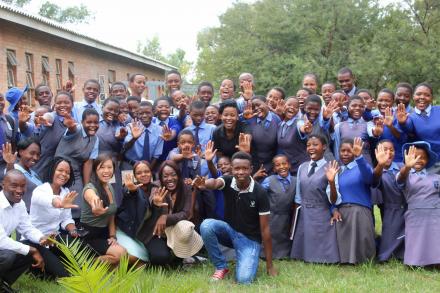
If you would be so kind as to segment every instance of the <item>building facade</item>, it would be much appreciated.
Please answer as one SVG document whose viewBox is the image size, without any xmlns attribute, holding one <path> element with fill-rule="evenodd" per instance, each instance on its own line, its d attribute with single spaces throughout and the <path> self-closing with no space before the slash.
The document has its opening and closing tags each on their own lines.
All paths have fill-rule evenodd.
<svg viewBox="0 0 440 293">
<path fill-rule="evenodd" d="M 127 82 L 129 76 L 134 73 L 140 73 L 145 75 L 147 79 L 147 90 L 144 95 L 153 100 L 163 93 L 165 72 L 175 68 L 164 63 L 99 41 L 65 28 L 59 24 L 44 18 L 29 14 L 23 11 L 0 3 L 0 92 L 5 93 L 7 89 L 14 86 L 23 87 L 27 84 L 31 89 L 28 97 L 33 105 L 34 101 L 34 89 L 39 84 L 48 84 L 54 92 L 61 91 L 69 79 L 74 85 L 75 89 L 74 94 L 75 100 L 81 100 L 83 83 L 88 79 L 97 79 L 101 85 L 101 98 L 108 95 L 111 84 L 116 81 Z"/>
</svg>

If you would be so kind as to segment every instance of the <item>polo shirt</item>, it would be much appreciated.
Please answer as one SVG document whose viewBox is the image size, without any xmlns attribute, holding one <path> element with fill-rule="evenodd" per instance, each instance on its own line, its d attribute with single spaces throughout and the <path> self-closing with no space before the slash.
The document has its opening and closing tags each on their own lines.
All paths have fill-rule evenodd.
<svg viewBox="0 0 440 293">
<path fill-rule="evenodd" d="M 223 186 L 219 189 L 223 191 L 224 201 L 224 221 L 228 223 L 234 230 L 241 233 L 251 240 L 261 243 L 262 239 L 260 229 L 260 222 L 259 215 L 270 215 L 270 204 L 266 190 L 253 180 L 252 178 L 249 186 L 246 190 L 240 191 L 233 176 L 225 175 L 218 178 L 224 181 Z"/>
</svg>

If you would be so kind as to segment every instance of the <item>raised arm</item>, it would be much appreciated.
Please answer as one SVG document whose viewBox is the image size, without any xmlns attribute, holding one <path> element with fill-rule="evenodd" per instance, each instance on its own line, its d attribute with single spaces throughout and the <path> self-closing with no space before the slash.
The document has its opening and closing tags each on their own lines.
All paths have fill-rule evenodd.
<svg viewBox="0 0 440 293">
<path fill-rule="evenodd" d="M 400 184 L 404 184 L 406 181 L 408 177 L 410 171 L 414 166 L 416 163 L 420 158 L 420 156 L 416 156 L 416 150 L 415 146 L 410 146 L 409 150 L 405 151 L 405 164 L 397 175 L 397 182 Z"/>
</svg>

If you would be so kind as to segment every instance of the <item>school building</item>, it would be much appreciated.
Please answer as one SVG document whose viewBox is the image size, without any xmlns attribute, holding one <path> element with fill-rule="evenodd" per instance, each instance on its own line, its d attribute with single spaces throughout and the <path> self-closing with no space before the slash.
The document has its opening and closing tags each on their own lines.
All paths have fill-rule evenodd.
<svg viewBox="0 0 440 293">
<path fill-rule="evenodd" d="M 47 19 L 4 4 L 0 3 L 0 92 L 4 94 L 8 88 L 16 86 L 21 87 L 29 84 L 31 101 L 33 105 L 35 86 L 42 83 L 47 84 L 51 87 L 54 93 L 61 90 L 68 80 L 72 81 L 75 87 L 75 100 L 82 100 L 82 86 L 85 81 L 92 78 L 97 79 L 101 85 L 101 99 L 108 95 L 111 84 L 116 81 L 127 81 L 129 76 L 134 73 L 143 73 L 147 78 L 147 91 L 143 94 L 153 100 L 161 95 L 164 89 L 165 72 L 176 68 L 172 66 L 130 51 L 113 46 L 66 28 L 58 23 Z"/>
</svg>

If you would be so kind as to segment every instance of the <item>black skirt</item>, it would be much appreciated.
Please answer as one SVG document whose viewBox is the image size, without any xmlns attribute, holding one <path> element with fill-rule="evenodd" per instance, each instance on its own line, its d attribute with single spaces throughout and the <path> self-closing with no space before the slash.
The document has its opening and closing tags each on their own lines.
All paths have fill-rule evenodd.
<svg viewBox="0 0 440 293">
<path fill-rule="evenodd" d="M 88 232 L 82 239 L 91 249 L 99 255 L 106 255 L 107 251 L 110 246 L 108 243 L 109 234 L 108 227 L 94 227 L 83 223 L 79 223 L 81 227 Z"/>
</svg>

